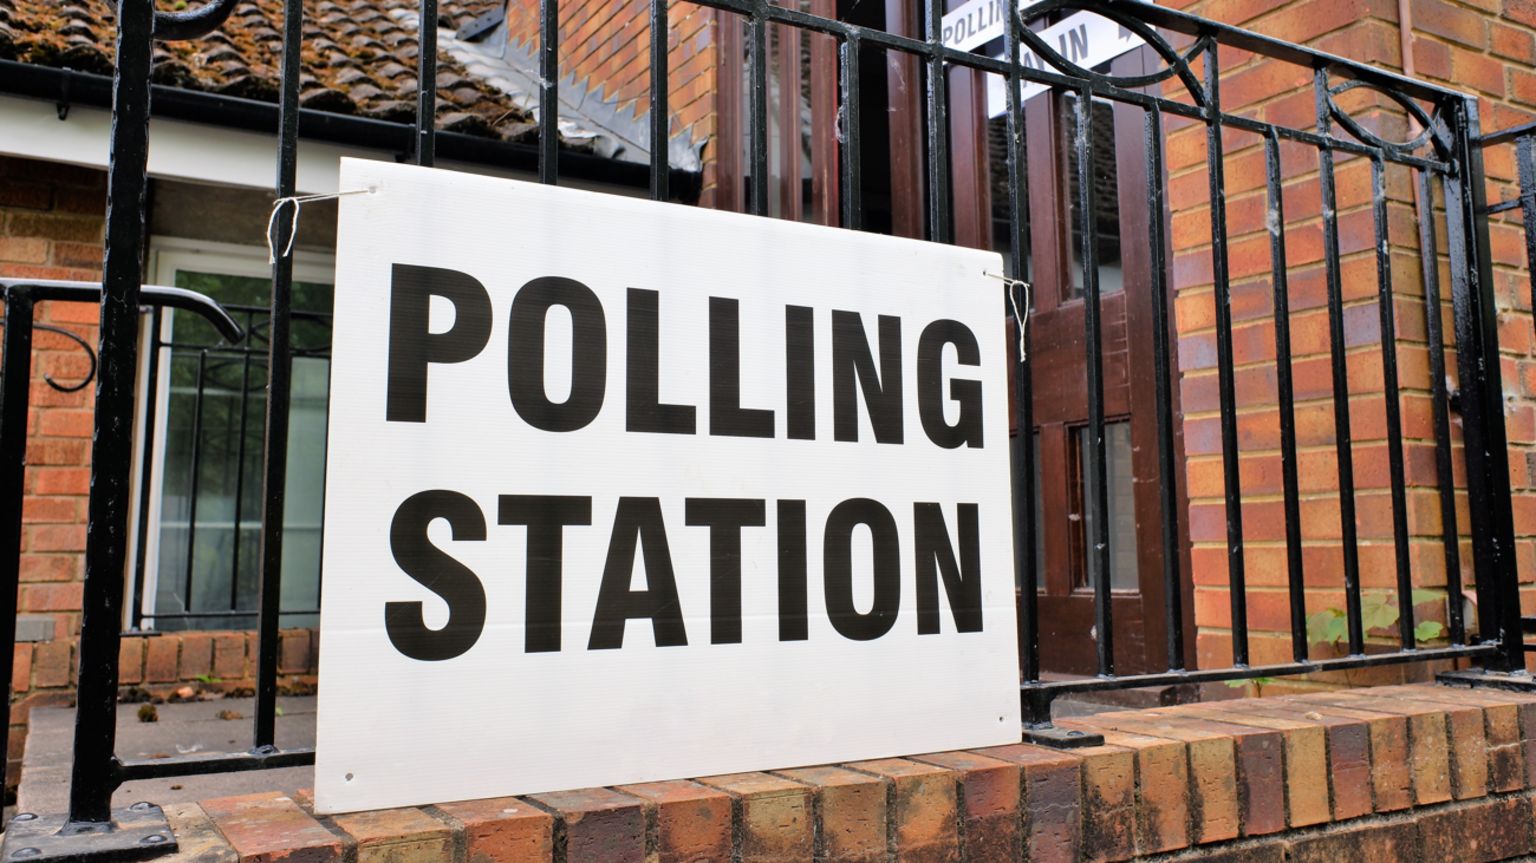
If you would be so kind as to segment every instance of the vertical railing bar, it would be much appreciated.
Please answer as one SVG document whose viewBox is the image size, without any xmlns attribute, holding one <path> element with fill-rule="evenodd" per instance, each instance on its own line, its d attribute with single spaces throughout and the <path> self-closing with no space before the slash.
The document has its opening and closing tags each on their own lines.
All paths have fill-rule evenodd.
<svg viewBox="0 0 1536 863">
<path fill-rule="evenodd" d="M 263 442 L 263 499 L 259 545 L 256 706 L 253 721 L 253 748 L 273 747 L 275 739 L 278 657 L 292 365 L 291 336 L 292 256 L 277 256 L 273 264 L 269 316 L 267 385 Z M 281 69 L 277 164 L 275 186 L 279 198 L 295 194 L 299 122 L 298 88 L 301 71 L 300 51 L 303 34 L 303 0 L 286 0 L 284 8 L 284 54 Z M 423 76 L 429 70 L 427 57 L 435 63 L 436 25 L 435 4 L 432 0 L 432 18 L 419 21 Z M 418 161 L 433 158 L 432 102 L 423 102 L 418 113 L 418 125 L 430 133 L 418 136 Z M 288 243 L 291 223 L 278 218 L 281 248 Z M 424 91 L 435 83 L 435 74 L 418 82 Z M 422 11 L 425 16 L 428 0 L 423 0 Z"/>
<path fill-rule="evenodd" d="M 1486 220 L 1486 196 L 1481 154 L 1474 144 L 1480 124 L 1477 99 L 1470 96 L 1452 103 L 1449 111 L 1457 173 L 1446 177 L 1446 206 L 1462 417 L 1469 504 L 1476 516 L 1471 521 L 1481 637 L 1498 645 L 1500 653 L 1483 661 L 1485 670 L 1508 672 L 1524 670 L 1525 662 L 1517 565 L 1513 555 L 1514 529 L 1498 339 L 1498 311 L 1492 281 L 1490 240 Z"/>
<path fill-rule="evenodd" d="M 539 136 L 539 153 L 538 160 L 539 182 L 546 184 L 556 184 L 558 176 L 559 113 L 558 98 L 559 60 L 559 0 L 539 0 L 540 29 L 539 56 L 540 77 L 539 88 L 540 95 L 538 116 Z"/>
<path fill-rule="evenodd" d="M 1349 651 L 1351 655 L 1363 654 L 1364 646 L 1361 601 L 1350 410 L 1336 203 L 1333 149 L 1326 143 L 1319 148 L 1319 174 L 1325 262 L 1336 448 L 1340 498 L 1340 515 Z M 1318 135 L 1331 138 L 1328 72 L 1320 67 L 1314 75 L 1314 97 Z"/>
<path fill-rule="evenodd" d="M 415 127 L 415 162 L 421 166 L 432 166 L 435 162 L 438 0 L 419 0 L 418 23 L 418 78 L 417 109 Z"/>
<path fill-rule="evenodd" d="M 1435 442 L 1436 470 L 1445 558 L 1445 574 L 1447 590 L 1447 617 L 1452 645 L 1464 644 L 1466 639 L 1462 592 L 1459 531 L 1456 512 L 1454 475 L 1447 386 L 1437 246 L 1435 237 L 1432 175 L 1426 170 L 1419 172 L 1420 191 L 1418 205 L 1421 269 L 1424 286 L 1424 305 L 1426 317 L 1426 333 Z"/>
<path fill-rule="evenodd" d="M 1450 288 L 1453 310 L 1453 325 L 1460 387 L 1458 391 L 1464 439 L 1469 425 L 1475 427 L 1483 420 L 1477 414 L 1477 405 L 1469 404 L 1467 371 L 1476 364 L 1463 357 L 1475 338 L 1475 324 L 1469 320 L 1473 314 L 1468 266 L 1466 215 L 1463 202 L 1465 178 L 1448 171 L 1442 178 L 1446 214 Z M 1497 606 L 1499 601 L 1494 579 L 1486 574 L 1486 555 L 1480 555 L 1478 547 L 1478 508 L 1482 493 L 1483 479 L 1473 471 L 1474 459 L 1470 446 L 1464 443 L 1463 447 L 1469 509 L 1473 534 L 1473 569 L 1478 638 L 1483 641 L 1497 641 Z"/>
<path fill-rule="evenodd" d="M 1180 471 L 1175 452 L 1169 302 L 1167 279 L 1167 263 L 1163 222 L 1165 204 L 1163 179 L 1164 163 L 1161 109 L 1154 104 L 1144 114 L 1144 147 L 1147 154 L 1147 172 L 1150 296 L 1151 294 L 1160 506 L 1167 659 L 1170 671 L 1185 668 L 1183 600 L 1179 567 L 1178 478 Z"/>
<path fill-rule="evenodd" d="M 136 631 L 142 628 L 144 617 L 143 607 L 149 534 L 150 510 L 154 503 L 152 493 L 153 455 L 157 437 L 159 368 L 161 345 L 162 308 L 158 305 L 151 307 L 148 326 L 148 353 L 143 401 L 145 417 L 143 440 L 140 448 L 141 470 L 132 595 L 130 613 L 130 629 Z"/>
<path fill-rule="evenodd" d="M 666 201 L 670 196 L 669 186 L 670 172 L 669 156 L 670 122 L 669 95 L 669 41 L 670 35 L 668 15 L 669 0 L 650 0 L 650 102 L 649 106 L 650 124 L 650 192 L 653 200 Z"/>
<path fill-rule="evenodd" d="M 1227 558 L 1234 666 L 1249 665 L 1249 656 L 1241 483 L 1236 410 L 1234 356 L 1232 329 L 1225 201 L 1224 154 L 1219 88 L 1218 46 L 1213 43 L 1204 52 L 1204 72 L 1207 100 L 1205 111 L 1212 247 L 1211 251 L 1217 345 L 1217 362 L 1224 483 L 1224 501 L 1227 541 Z"/>
<path fill-rule="evenodd" d="M 116 5 L 117 31 L 98 356 L 81 630 L 78 645 L 79 663 L 69 809 L 70 822 L 109 822 L 112 795 L 119 781 L 115 773 L 116 711 L 128 516 L 131 474 L 139 297 L 142 277 L 147 172 L 154 3 L 120 0 Z"/>
<path fill-rule="evenodd" d="M 1536 311 L 1536 137 L 1526 134 L 1516 139 L 1517 167 L 1520 186 L 1520 199 L 1527 254 L 1527 261 L 1532 303 L 1532 309 Z"/>
<path fill-rule="evenodd" d="M 0 644 L 13 645 L 15 641 L 22 531 L 22 511 L 25 494 L 26 442 L 32 372 L 31 358 L 33 335 L 34 300 L 26 289 L 9 288 L 4 293 L 5 314 L 3 372 L 0 376 L 0 500 L 13 514 L 0 529 L 0 600 Z M 0 699 L 0 764 L 8 765 L 12 680 L 14 669 L 14 649 L 0 650 L 0 681 L 6 688 L 6 696 Z"/>
<path fill-rule="evenodd" d="M 1378 297 L 1387 445 L 1399 614 L 1398 624 L 1402 650 L 1416 649 L 1411 564 L 1408 534 L 1405 467 L 1403 453 L 1401 411 L 1396 350 L 1395 311 L 1389 245 L 1389 215 L 1384 161 L 1379 154 L 1372 157 L 1373 218 L 1377 267 Z"/>
<path fill-rule="evenodd" d="M 1305 581 L 1299 496 L 1299 472 L 1296 437 L 1288 278 L 1286 260 L 1285 223 L 1279 138 L 1272 127 L 1264 139 L 1267 174 L 1268 229 L 1271 243 L 1271 264 L 1276 354 L 1276 370 L 1281 449 L 1281 457 L 1292 651 L 1295 661 L 1306 661 L 1310 655 L 1306 625 Z"/>
<path fill-rule="evenodd" d="M 231 580 L 229 610 L 234 611 L 239 609 L 239 587 L 241 528 L 243 509 L 244 470 L 246 446 L 246 424 L 248 413 L 249 394 L 250 352 L 242 352 L 242 368 L 241 391 L 239 403 L 239 416 L 234 500 L 233 523 L 233 540 L 230 562 Z"/>
<path fill-rule="evenodd" d="M 850 33 L 839 45 L 839 54 L 841 101 L 839 108 L 842 148 L 840 163 L 842 186 L 842 227 L 854 230 L 863 230 L 862 186 L 862 167 L 860 163 L 861 136 L 859 127 L 861 122 L 859 69 L 860 41 L 857 33 Z"/>
<path fill-rule="evenodd" d="M 756 215 L 767 215 L 769 211 L 768 190 L 769 186 L 768 117 L 768 74 L 766 0 L 754 0 L 751 15 L 747 22 L 749 62 L 749 148 L 750 192 L 749 211 Z"/>
<path fill-rule="evenodd" d="M 1010 307 L 1019 309 L 1014 322 L 1021 329 L 1019 341 L 1025 352 L 1014 369 L 1014 407 L 1017 430 L 1013 448 L 1015 454 L 1012 487 L 1014 506 L 1015 569 L 1019 586 L 1017 626 L 1022 678 L 1026 683 L 1040 680 L 1038 608 L 1039 573 L 1036 568 L 1035 547 L 1042 539 L 1036 535 L 1035 522 L 1032 368 L 1028 355 L 1030 337 L 1027 306 L 1032 300 L 1016 284 L 1008 284 Z M 1010 223 L 1011 271 L 1014 279 L 1028 279 L 1029 240 L 1026 234 L 1028 197 L 1024 147 L 1024 121 L 1019 70 L 1019 28 L 1023 27 L 1017 11 L 1010 8 L 1005 29 L 1005 49 L 1010 65 L 1007 84 L 1007 159 Z M 1048 702 L 1043 716 L 1025 717 L 1035 723 L 1050 721 Z"/>
<path fill-rule="evenodd" d="M 192 610 L 195 565 L 196 531 L 200 484 L 202 445 L 202 424 L 203 404 L 207 367 L 208 349 L 201 349 L 197 358 L 197 382 L 194 394 L 191 441 L 192 449 L 188 504 L 185 574 L 185 586 L 183 592 L 183 605 L 188 612 Z"/>
<path fill-rule="evenodd" d="M 925 16 L 925 36 L 929 46 L 926 77 L 927 125 L 928 220 L 930 241 L 947 243 L 952 241 L 952 225 L 950 205 L 950 177 L 948 145 L 948 88 L 942 49 L 942 20 L 944 9 L 943 0 L 923 0 Z"/>
<path fill-rule="evenodd" d="M 1085 470 L 1085 517 L 1092 513 L 1092 531 L 1084 524 L 1087 572 L 1097 568 L 1094 590 L 1098 673 L 1103 676 L 1114 675 L 1112 596 L 1109 547 L 1108 502 L 1102 357 L 1101 302 L 1097 252 L 1098 239 L 1094 185 L 1095 151 L 1092 132 L 1093 106 L 1091 89 L 1085 85 L 1077 92 L 1075 106 L 1076 126 L 1073 144 L 1077 155 L 1078 202 L 1084 298 L 1088 439 L 1083 461 Z"/>
</svg>

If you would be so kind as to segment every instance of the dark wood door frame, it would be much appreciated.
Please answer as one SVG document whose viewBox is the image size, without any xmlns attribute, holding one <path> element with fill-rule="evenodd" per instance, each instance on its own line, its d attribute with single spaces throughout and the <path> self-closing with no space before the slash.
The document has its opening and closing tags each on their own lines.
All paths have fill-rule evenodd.
<svg viewBox="0 0 1536 863">
<path fill-rule="evenodd" d="M 1167 322 L 1170 408 L 1175 490 L 1176 546 L 1140 563 L 1142 592 L 1144 597 L 1146 670 L 1159 671 L 1167 667 L 1168 622 L 1165 607 L 1167 596 L 1163 553 L 1175 556 L 1179 583 L 1174 594 L 1181 610 L 1183 655 L 1188 668 L 1196 667 L 1196 634 L 1188 516 L 1189 509 L 1178 364 L 1177 331 L 1172 275 L 1167 269 L 1160 275 L 1167 286 L 1163 319 Z M 1126 327 L 1132 362 L 1131 412 L 1143 421 L 1132 423 L 1132 445 L 1135 455 L 1133 478 L 1138 533 L 1162 549 L 1162 482 L 1158 459 L 1159 448 L 1155 351 L 1156 311 L 1150 286 L 1150 253 L 1147 242 L 1133 242 L 1137 248 L 1146 251 L 1137 255 L 1146 280 L 1126 309 Z M 1168 176 L 1149 177 L 1144 114 L 1137 110 L 1130 123 L 1116 123 L 1117 151 L 1131 155 L 1120 162 L 1120 187 L 1122 198 L 1130 194 L 1139 205 L 1123 213 L 1122 237 L 1149 238 L 1154 235 L 1151 219 L 1160 219 L 1164 262 L 1173 261 L 1169 211 L 1151 212 L 1150 181 L 1167 189 Z M 1125 54 L 1113 67 L 1116 74 L 1124 76 L 1146 75 L 1162 68 L 1162 62 L 1149 47 Z"/>
<path fill-rule="evenodd" d="M 1040 609 L 1044 667 L 1048 670 L 1092 672 L 1093 642 L 1086 636 L 1093 625 L 1093 600 L 1079 582 L 1084 564 L 1082 548 L 1074 544 L 1067 513 L 1081 513 L 1082 501 L 1070 496 L 1080 474 L 1073 437 L 1087 412 L 1083 376 L 1084 307 L 1082 299 L 1071 299 L 1070 208 L 1065 198 L 1067 155 L 1059 145 L 1058 116 L 1050 95 L 1034 99 L 1026 107 L 1030 229 L 1035 287 L 1032 364 L 1035 420 L 1040 434 L 1040 475 L 1048 519 L 1041 537 L 1046 557 Z M 1165 667 L 1167 632 L 1157 435 L 1150 255 L 1144 238 L 1151 236 L 1152 217 L 1167 223 L 1168 213 L 1150 213 L 1142 111 L 1130 106 L 1115 105 L 1115 134 L 1125 291 L 1101 296 L 1105 415 L 1110 420 L 1130 418 L 1133 493 L 1138 553 L 1138 592 L 1112 594 L 1118 673 L 1159 670 Z M 984 103 L 970 120 L 971 135 L 954 135 L 956 227 L 986 199 L 986 150 L 964 145 L 985 135 Z M 1175 419 L 1175 464 L 1179 466 L 1178 543 L 1166 552 L 1177 556 L 1184 588 L 1180 592 L 1184 621 L 1193 621 L 1184 487 L 1182 434 Z M 1114 62 L 1116 75 L 1142 74 L 1146 65 L 1145 52 L 1133 52 Z M 1184 626 L 1185 657 L 1194 657 L 1195 628 Z M 1176 371 L 1169 386 L 1175 397 L 1174 417 L 1178 417 Z M 1167 320 L 1174 320 L 1170 296 Z"/>
</svg>

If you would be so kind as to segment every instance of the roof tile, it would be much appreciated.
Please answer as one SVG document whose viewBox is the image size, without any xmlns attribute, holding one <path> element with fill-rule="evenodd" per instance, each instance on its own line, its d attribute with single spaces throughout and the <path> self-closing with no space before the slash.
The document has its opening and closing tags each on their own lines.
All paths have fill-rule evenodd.
<svg viewBox="0 0 1536 863">
<path fill-rule="evenodd" d="M 361 114 L 397 122 L 412 122 L 415 113 L 417 38 L 414 27 L 416 0 L 323 0 L 307 5 L 300 103 L 306 108 L 344 114 Z M 196 40 L 156 44 L 153 80 L 158 84 L 270 102 L 278 101 L 283 0 L 244 0 L 219 31 Z M 0 58 L 110 75 L 115 32 L 113 7 L 109 0 L 0 0 Z M 532 114 L 507 95 L 475 77 L 447 52 L 439 53 L 438 127 L 480 136 L 525 141 Z M 495 7 L 500 0 L 441 0 L 440 22 L 446 33 Z"/>
</svg>

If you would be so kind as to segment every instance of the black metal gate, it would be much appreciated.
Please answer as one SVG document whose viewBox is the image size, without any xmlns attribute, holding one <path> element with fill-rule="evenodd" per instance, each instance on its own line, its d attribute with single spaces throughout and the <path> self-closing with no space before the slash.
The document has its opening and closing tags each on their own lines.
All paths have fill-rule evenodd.
<svg viewBox="0 0 1536 863">
<path fill-rule="evenodd" d="M 1151 221 L 1159 462 L 1166 480 L 1162 491 L 1167 671 L 1117 676 L 1109 578 L 1096 581 L 1098 676 L 1085 680 L 1043 682 L 1038 657 L 1036 535 L 1030 446 L 1014 448 L 1016 568 L 1020 585 L 1019 636 L 1027 738 L 1065 744 L 1093 742 L 1052 733 L 1050 702 L 1064 692 L 1226 680 L 1452 658 L 1474 659 L 1497 680 L 1522 682 L 1524 651 L 1512 544 L 1514 533 L 1481 160 L 1478 106 L 1474 97 L 1160 7 L 1124 0 L 1049 0 L 1008 16 L 1001 60 L 948 48 L 941 41 L 942 0 L 920 2 L 921 38 L 862 27 L 763 0 L 701 0 L 699 4 L 739 15 L 745 24 L 748 206 L 758 216 L 769 212 L 769 28 L 788 27 L 836 40 L 842 227 L 863 226 L 859 58 L 868 50 L 914 57 L 922 71 L 927 236 L 940 243 L 953 240 L 948 71 L 960 67 L 1003 77 L 1007 83 L 1007 199 L 1013 275 L 1027 274 L 1025 228 L 1028 190 L 1020 83 L 1033 82 L 1076 94 L 1078 128 L 1087 129 L 1094 99 L 1130 105 L 1143 113 Z M 76 730 L 68 831 L 111 834 L 113 790 L 132 779 L 310 764 L 313 751 L 279 749 L 274 732 L 292 329 L 292 262 L 280 255 L 272 269 L 263 450 L 256 710 L 250 750 L 241 754 L 126 762 L 114 754 L 118 645 L 123 609 L 140 306 L 199 302 L 141 286 L 152 47 L 157 40 L 196 39 L 220 27 L 239 0 L 213 0 L 189 12 L 156 12 L 150 0 L 119 0 L 105 265 L 101 286 L 8 283 L 1 492 L 18 505 L 24 459 L 30 304 L 43 297 L 100 301 L 101 326 Z M 1447 646 L 1420 649 L 1415 638 L 1400 411 L 1395 398 L 1386 399 L 1399 642 L 1395 650 L 1367 654 L 1357 537 L 1344 305 L 1334 169 L 1341 155 L 1369 160 L 1378 193 L 1388 170 L 1408 170 L 1418 190 L 1431 376 L 1435 381 L 1433 420 L 1449 594 L 1460 596 L 1450 416 L 1460 411 L 1478 601 L 1477 637 L 1470 637 L 1458 602 L 1450 602 Z M 1173 120 L 1205 127 L 1227 549 L 1234 647 L 1230 667 L 1190 670 L 1185 648 L 1175 435 L 1163 131 Z M 1230 129 L 1262 137 L 1266 163 L 1293 661 L 1254 666 L 1248 648 L 1237 404 L 1222 151 Z M 1283 144 L 1309 148 L 1318 158 L 1347 627 L 1347 656 L 1310 659 L 1306 627 L 1280 151 Z M 1104 402 L 1093 135 L 1075 137 L 1089 416 L 1084 470 L 1093 508 L 1088 546 L 1103 573 L 1109 569 Z M 1029 24 L 1058 13 L 1088 7 L 1144 40 L 1165 64 L 1162 72 L 1119 79 L 1078 67 L 1040 39 Z M 1309 122 L 1287 126 L 1222 109 L 1222 48 L 1252 52 L 1311 71 L 1314 110 Z M 295 194 L 303 2 L 286 0 L 274 193 L 281 199 Z M 558 183 L 559 0 L 541 0 L 538 178 Z M 414 162 L 430 167 L 435 152 L 437 0 L 422 0 Z M 1385 391 L 1395 395 L 1398 375 L 1385 194 L 1378 194 L 1374 218 Z M 1339 97 L 1359 87 L 1383 95 L 1412 117 L 1420 131 L 1407 142 L 1384 141 L 1340 108 Z M 668 118 L 667 0 L 650 0 L 650 117 Z M 1447 393 L 1438 260 L 1448 259 L 1459 391 Z M 650 194 L 669 199 L 668 123 L 650 125 Z M 1526 219 L 1536 227 L 1536 158 L 1530 128 L 1519 133 Z M 14 579 L 20 506 L 7 509 L 0 560 Z M 1018 428 L 1033 428 L 1028 361 L 1015 379 Z M 1029 303 L 1017 281 L 998 296 L 999 311 Z M 1172 98 L 1146 88 L 1176 79 L 1188 96 Z M 273 239 L 280 250 L 291 240 L 289 219 L 278 217 Z M 238 331 L 216 306 L 201 306 L 234 339 Z M 1018 62 L 1024 48 L 1046 61 L 1039 67 Z M 14 605 L 0 609 L 0 631 L 12 624 Z M 144 822 L 143 813 L 122 811 L 119 824 Z M 0 677 L 7 677 L 10 651 L 0 653 Z M 1435 250 L 1437 228 L 1448 238 L 1447 249 Z"/>
</svg>

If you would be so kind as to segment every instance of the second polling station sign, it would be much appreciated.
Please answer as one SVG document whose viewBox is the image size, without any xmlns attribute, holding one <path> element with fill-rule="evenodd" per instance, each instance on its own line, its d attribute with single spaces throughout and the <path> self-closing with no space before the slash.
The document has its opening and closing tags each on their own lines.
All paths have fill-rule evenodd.
<svg viewBox="0 0 1536 863">
<path fill-rule="evenodd" d="M 342 166 L 340 202 L 326 494 L 315 808 L 327 813 L 785 767 L 1006 743 L 1019 738 L 1003 296 L 994 253 L 431 169 L 344 159 Z"/>
</svg>

